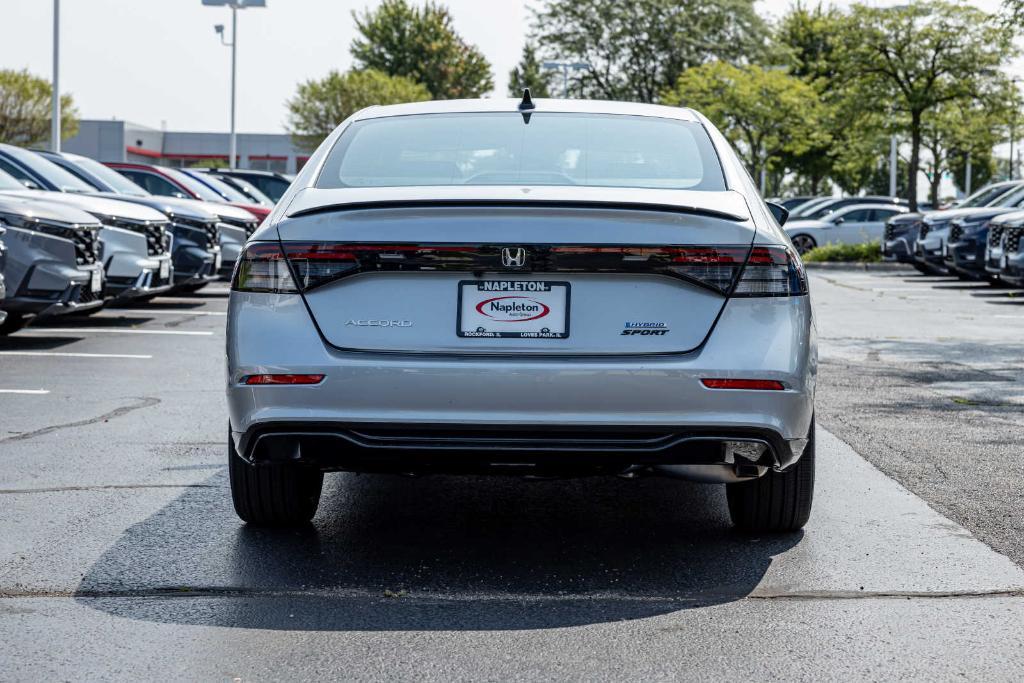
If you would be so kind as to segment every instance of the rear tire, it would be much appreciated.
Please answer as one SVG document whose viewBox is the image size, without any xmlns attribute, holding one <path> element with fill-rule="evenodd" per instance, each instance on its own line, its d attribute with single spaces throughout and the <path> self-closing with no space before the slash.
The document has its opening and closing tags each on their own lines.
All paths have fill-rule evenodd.
<svg viewBox="0 0 1024 683">
<path fill-rule="evenodd" d="M 799 531 L 809 519 L 812 506 L 815 468 L 815 450 L 814 421 L 812 417 L 809 440 L 799 461 L 782 472 L 770 471 L 758 479 L 727 485 L 726 489 L 730 515 L 735 526 L 742 531 L 755 533 L 782 533 Z"/>
<path fill-rule="evenodd" d="M 248 524 L 271 526 L 296 526 L 308 523 L 316 514 L 322 490 L 323 472 L 288 464 L 254 466 L 242 459 L 237 453 L 229 435 L 229 473 L 232 498 L 236 514 Z"/>
<path fill-rule="evenodd" d="M 5 336 L 13 333 L 25 327 L 29 323 L 29 318 L 20 313 L 15 313 L 9 312 L 3 323 L 0 323 L 0 336 Z"/>
</svg>

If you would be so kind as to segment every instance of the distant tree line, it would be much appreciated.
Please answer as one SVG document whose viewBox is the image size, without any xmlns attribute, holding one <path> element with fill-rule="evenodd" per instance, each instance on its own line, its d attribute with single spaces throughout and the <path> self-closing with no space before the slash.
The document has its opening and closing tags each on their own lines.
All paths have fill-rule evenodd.
<svg viewBox="0 0 1024 683">
<path fill-rule="evenodd" d="M 888 193 L 888 141 L 895 134 L 909 154 L 900 159 L 899 192 L 916 204 L 919 171 L 926 176 L 932 201 L 936 201 L 942 177 L 950 173 L 963 188 L 967 161 L 971 161 L 975 188 L 995 172 L 992 146 L 1009 136 L 1022 100 L 1003 70 L 1016 55 L 1015 29 L 1024 17 L 1024 0 L 1008 0 L 1003 16 L 986 13 L 966 3 L 924 0 L 886 9 L 856 3 L 847 12 L 825 5 L 808 6 L 798 1 L 776 23 L 768 24 L 755 13 L 754 0 L 546 0 L 538 10 L 521 62 L 510 74 L 510 95 L 527 86 L 539 93 L 561 94 L 561 87 L 538 65 L 550 58 L 589 63 L 589 69 L 574 72 L 568 94 L 573 96 L 690 106 L 706 114 L 731 139 L 753 177 L 766 174 L 768 192 L 820 193 L 831 182 L 852 195 L 861 191 Z"/>
</svg>

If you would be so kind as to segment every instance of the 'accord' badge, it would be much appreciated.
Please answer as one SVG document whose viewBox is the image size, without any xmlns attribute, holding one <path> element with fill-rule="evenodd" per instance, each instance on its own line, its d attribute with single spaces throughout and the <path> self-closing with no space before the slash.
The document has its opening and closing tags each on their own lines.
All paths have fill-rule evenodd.
<svg viewBox="0 0 1024 683">
<path fill-rule="evenodd" d="M 408 320 L 359 320 L 351 319 L 346 322 L 346 326 L 393 327 L 409 327 L 413 326 L 413 322 Z"/>
<path fill-rule="evenodd" d="M 507 268 L 518 268 L 526 265 L 527 255 L 526 249 L 521 247 L 515 248 L 506 247 L 501 250 L 502 265 Z"/>
</svg>

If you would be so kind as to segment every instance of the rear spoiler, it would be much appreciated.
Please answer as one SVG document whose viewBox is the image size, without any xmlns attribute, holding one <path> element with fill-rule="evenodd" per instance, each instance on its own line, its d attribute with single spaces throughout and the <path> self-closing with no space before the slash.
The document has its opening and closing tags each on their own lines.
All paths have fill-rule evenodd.
<svg viewBox="0 0 1024 683">
<path fill-rule="evenodd" d="M 563 208 L 610 208 L 669 212 L 701 215 L 744 223 L 752 218 L 744 196 L 734 191 L 706 191 L 558 186 L 427 186 L 429 187 L 306 189 L 299 191 L 289 205 L 285 215 L 290 217 L 343 210 L 456 206 L 547 206 Z"/>
</svg>

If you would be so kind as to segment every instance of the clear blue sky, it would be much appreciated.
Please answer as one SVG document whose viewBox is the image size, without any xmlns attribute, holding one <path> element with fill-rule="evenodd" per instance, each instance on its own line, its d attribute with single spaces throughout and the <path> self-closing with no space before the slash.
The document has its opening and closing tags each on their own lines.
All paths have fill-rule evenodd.
<svg viewBox="0 0 1024 683">
<path fill-rule="evenodd" d="M 200 0 L 62 0 L 61 90 L 72 93 L 83 118 L 123 118 L 145 125 L 182 130 L 226 130 L 228 121 L 229 49 L 221 46 L 212 28 L 215 23 L 230 24 L 230 10 L 202 6 Z M 268 8 L 242 11 L 239 15 L 239 130 L 249 132 L 282 132 L 286 101 L 299 81 L 322 76 L 331 68 L 345 69 L 350 66 L 348 47 L 355 33 L 350 11 L 375 6 L 379 0 L 267 0 Z M 537 0 L 444 0 L 453 13 L 457 30 L 469 41 L 482 49 L 494 68 L 497 95 L 506 93 L 508 71 L 517 62 L 530 21 L 529 6 Z M 0 0 L 0 24 L 5 28 L 0 43 L 0 68 L 25 68 L 47 78 L 51 72 L 52 0 Z M 763 0 L 758 9 L 767 16 L 782 14 L 789 0 Z M 999 0 L 977 0 L 973 3 L 991 11 L 997 8 Z M 908 0 L 879 0 L 870 4 L 891 5 Z"/>
</svg>

